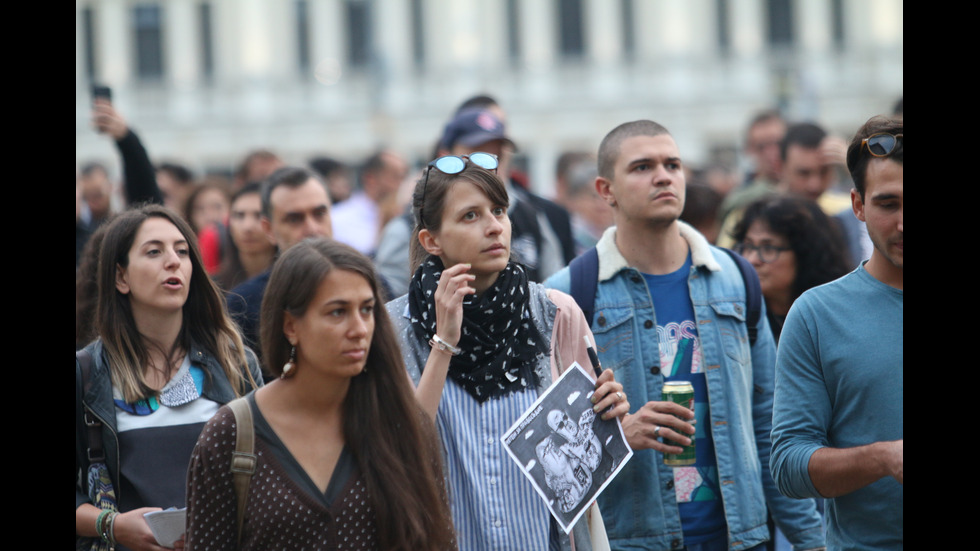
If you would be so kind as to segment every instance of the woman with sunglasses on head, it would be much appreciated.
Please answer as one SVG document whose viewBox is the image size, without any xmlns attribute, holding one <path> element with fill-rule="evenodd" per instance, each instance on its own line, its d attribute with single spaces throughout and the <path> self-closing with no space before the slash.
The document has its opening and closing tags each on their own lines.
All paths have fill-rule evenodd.
<svg viewBox="0 0 980 551">
<path fill-rule="evenodd" d="M 460 549 L 548 549 L 552 544 L 567 548 L 570 539 L 554 526 L 547 507 L 498 439 L 557 377 L 574 362 L 590 366 L 582 336 L 592 336 L 581 310 L 569 296 L 529 281 L 522 266 L 510 261 L 511 227 L 507 213 L 508 197 L 503 183 L 495 173 L 497 159 L 488 153 L 475 153 L 467 157 L 445 156 L 431 162 L 413 194 L 415 228 L 412 249 L 414 273 L 408 294 L 389 303 L 388 309 L 397 328 L 409 374 L 417 386 L 416 395 L 424 410 L 436 421 L 442 445 L 453 519 Z M 593 400 L 604 420 L 624 416 L 630 407 L 610 369 L 598 378 Z M 579 549 L 589 549 L 586 522 L 581 522 L 571 533 Z"/>
<path fill-rule="evenodd" d="M 76 537 L 101 538 L 108 549 L 161 550 L 143 515 L 163 507 L 184 506 L 187 468 L 193 447 L 204 425 L 221 406 L 262 383 L 255 355 L 246 349 L 226 311 L 220 292 L 206 273 L 191 227 L 173 211 L 159 206 L 148 206 L 119 214 L 106 230 L 99 255 L 96 325 L 98 339 L 76 354 Z M 181 548 L 182 538 L 173 546 Z"/>
<path fill-rule="evenodd" d="M 733 249 L 747 259 L 757 271 L 771 329 L 777 342 L 786 316 L 794 301 L 806 290 L 839 278 L 850 271 L 845 251 L 846 247 L 836 221 L 826 215 L 815 202 L 801 197 L 777 195 L 762 198 L 750 204 L 733 232 L 736 243 Z"/>
<path fill-rule="evenodd" d="M 266 364 L 278 378 L 244 399 L 252 414 L 256 462 L 239 525 L 235 477 L 230 470 L 239 430 L 231 408 L 223 408 L 206 426 L 195 449 L 188 478 L 188 547 L 194 551 L 239 550 L 310 550 L 365 549 L 442 551 L 454 548 L 452 525 L 442 484 L 441 465 L 433 428 L 413 396 L 393 329 L 380 300 L 380 287 L 370 260 L 348 246 L 326 239 L 310 238 L 290 247 L 274 265 L 262 303 L 261 330 L 262 348 Z"/>
</svg>

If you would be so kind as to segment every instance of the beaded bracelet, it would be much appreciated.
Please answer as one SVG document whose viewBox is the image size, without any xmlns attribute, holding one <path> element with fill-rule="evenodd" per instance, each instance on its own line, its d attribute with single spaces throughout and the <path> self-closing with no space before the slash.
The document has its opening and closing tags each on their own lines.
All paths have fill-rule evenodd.
<svg viewBox="0 0 980 551">
<path fill-rule="evenodd" d="M 116 542 L 114 536 L 114 522 L 119 513 L 109 509 L 103 509 L 99 514 L 96 521 L 96 528 L 97 532 L 103 540 L 110 544 L 110 548 L 115 546 Z"/>
<path fill-rule="evenodd" d="M 106 519 L 113 511 L 109 509 L 102 509 L 99 513 L 95 522 L 96 531 L 103 540 L 108 541 L 105 536 L 106 524 Z"/>
</svg>

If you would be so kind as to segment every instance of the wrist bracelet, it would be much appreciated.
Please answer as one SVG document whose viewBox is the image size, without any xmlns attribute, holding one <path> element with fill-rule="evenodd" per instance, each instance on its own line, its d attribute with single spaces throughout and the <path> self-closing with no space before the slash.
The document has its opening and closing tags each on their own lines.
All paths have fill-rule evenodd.
<svg viewBox="0 0 980 551">
<path fill-rule="evenodd" d="M 108 516 L 112 511 L 109 509 L 102 509 L 99 513 L 95 522 L 95 526 L 97 534 L 105 541 L 108 542 L 108 539 L 106 533 L 106 520 Z"/>
<path fill-rule="evenodd" d="M 108 535 L 108 542 L 110 546 L 110 549 L 114 549 L 117 542 L 115 537 L 114 530 L 114 524 L 116 519 L 120 514 L 117 512 L 113 512 L 109 518 Z"/>
<path fill-rule="evenodd" d="M 96 529 L 101 539 L 113 546 L 115 545 L 114 530 L 114 522 L 119 513 L 110 509 L 103 509 L 99 514 L 96 521 Z"/>
<path fill-rule="evenodd" d="M 441 351 L 450 353 L 452 356 L 456 356 L 462 353 L 461 349 L 446 342 L 435 333 L 429 341 L 429 345 Z"/>
</svg>

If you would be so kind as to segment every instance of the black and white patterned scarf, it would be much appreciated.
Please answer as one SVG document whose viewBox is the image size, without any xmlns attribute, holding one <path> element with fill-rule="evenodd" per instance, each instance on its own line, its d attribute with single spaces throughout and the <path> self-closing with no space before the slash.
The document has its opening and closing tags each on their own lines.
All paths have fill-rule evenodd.
<svg viewBox="0 0 980 551">
<path fill-rule="evenodd" d="M 532 321 L 529 304 L 530 292 L 526 273 L 521 265 L 511 262 L 500 273 L 493 285 L 479 296 L 469 295 L 463 299 L 463 317 L 460 340 L 457 346 L 463 353 L 451 358 L 448 375 L 481 403 L 491 398 L 503 396 L 540 383 L 534 368 L 539 357 L 548 353 L 547 345 Z M 416 270 L 411 283 L 408 300 L 412 326 L 417 336 L 427 343 L 436 331 L 435 292 L 444 267 L 439 257 L 431 256 Z"/>
</svg>

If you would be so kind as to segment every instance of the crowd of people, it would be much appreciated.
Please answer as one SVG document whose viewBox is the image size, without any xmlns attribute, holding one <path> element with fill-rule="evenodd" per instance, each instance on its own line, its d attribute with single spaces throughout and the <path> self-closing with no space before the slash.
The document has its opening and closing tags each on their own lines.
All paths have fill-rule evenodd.
<svg viewBox="0 0 980 551">
<path fill-rule="evenodd" d="M 380 149 L 355 168 L 329 157 L 312 158 L 307 166 L 288 166 L 270 148 L 247 153 L 233 177 L 197 178 L 181 163 L 154 163 L 143 142 L 107 98 L 93 100 L 93 123 L 120 151 L 123 201 L 116 201 L 107 168 L 96 163 L 79 165 L 76 189 L 76 545 L 94 549 L 575 549 L 901 549 L 903 545 L 903 121 L 900 101 L 892 115 L 871 117 L 848 142 L 811 122 L 790 123 L 774 110 L 751 118 L 744 142 L 754 170 L 738 180 L 721 167 L 691 168 L 669 130 L 649 119 L 618 124 L 602 139 L 597 152 L 568 151 L 557 161 L 554 198 L 540 197 L 513 163 L 517 144 L 507 131 L 507 114 L 490 96 L 474 96 L 457 107 L 436 137 L 429 162 L 417 170 L 397 151 Z M 618 418 L 633 456 L 566 535 L 533 485 L 502 447 L 501 436 L 572 364 L 592 365 L 582 338 L 594 343 L 603 370 L 594 375 L 593 412 L 570 422 L 562 410 L 549 412 L 550 440 L 537 454 L 543 466 L 552 455 L 587 466 L 602 453 L 591 423 Z M 152 533 L 144 514 L 172 507 L 186 507 L 186 533 L 164 546 Z M 692 408 L 662 399 L 662 387 L 683 380 L 695 389 Z M 663 458 L 695 443 L 694 464 L 672 467 Z M 552 473 L 547 486 L 591 485 L 593 479 L 564 481 Z M 568 510 L 588 488 L 561 494 Z"/>
</svg>

